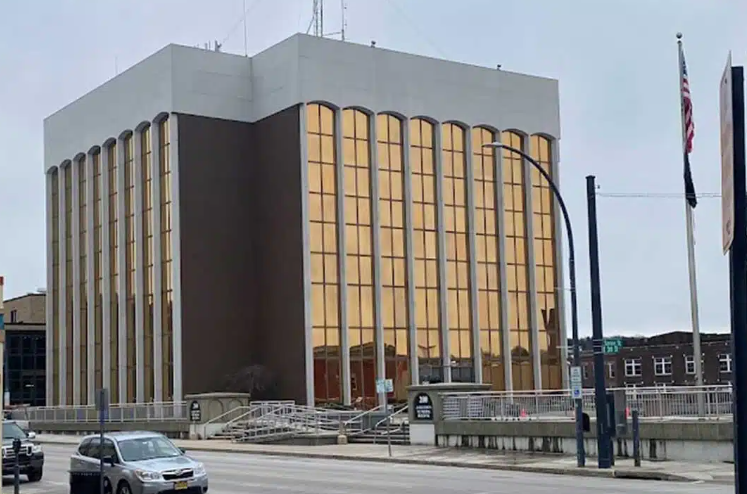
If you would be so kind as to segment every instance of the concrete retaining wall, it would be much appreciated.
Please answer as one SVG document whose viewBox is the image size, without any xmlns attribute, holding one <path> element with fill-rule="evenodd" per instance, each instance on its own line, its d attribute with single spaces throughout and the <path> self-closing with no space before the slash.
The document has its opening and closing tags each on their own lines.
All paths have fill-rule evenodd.
<svg viewBox="0 0 747 494">
<path fill-rule="evenodd" d="M 514 422 L 468 421 L 441 421 L 435 424 L 436 444 L 443 447 L 460 447 L 576 455 L 575 423 L 569 422 L 518 421 Z M 683 421 L 641 423 L 641 452 L 644 459 L 709 462 L 722 462 L 733 461 L 733 424 L 729 422 Z M 615 454 L 619 457 L 631 457 L 633 451 L 632 438 L 617 438 L 615 442 Z M 587 455 L 596 456 L 596 433 L 586 433 L 585 448 Z M 590 428 L 595 432 L 595 424 Z"/>
<path fill-rule="evenodd" d="M 109 422 L 105 424 L 106 431 L 149 431 L 158 432 L 175 439 L 185 439 L 189 437 L 190 424 L 185 421 L 171 421 L 169 422 Z M 95 434 L 99 432 L 99 424 L 94 422 L 29 422 L 30 429 L 38 434 L 51 434 L 82 435 Z"/>
</svg>

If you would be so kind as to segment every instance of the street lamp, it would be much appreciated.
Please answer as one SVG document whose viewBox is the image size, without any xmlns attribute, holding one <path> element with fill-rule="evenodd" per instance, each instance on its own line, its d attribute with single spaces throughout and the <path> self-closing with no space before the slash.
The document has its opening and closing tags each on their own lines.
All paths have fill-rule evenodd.
<svg viewBox="0 0 747 494">
<path fill-rule="evenodd" d="M 568 237 L 569 251 L 569 268 L 571 303 L 571 317 L 573 348 L 573 360 L 574 366 L 581 366 L 581 361 L 578 328 L 577 297 L 575 263 L 575 249 L 572 228 L 569 215 L 566 206 L 558 188 L 550 176 L 538 162 L 522 150 L 497 142 L 482 145 L 484 147 L 501 148 L 516 153 L 532 164 L 548 183 L 561 209 Z M 579 467 L 585 466 L 585 461 L 583 421 L 583 400 L 580 398 L 575 400 L 577 455 L 577 463 Z"/>
</svg>

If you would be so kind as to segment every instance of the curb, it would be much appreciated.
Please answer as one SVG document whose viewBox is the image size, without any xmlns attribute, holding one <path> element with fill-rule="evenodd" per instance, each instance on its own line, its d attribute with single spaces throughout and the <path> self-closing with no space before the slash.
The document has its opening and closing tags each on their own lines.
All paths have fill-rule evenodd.
<svg viewBox="0 0 747 494">
<path fill-rule="evenodd" d="M 677 482 L 692 482 L 692 478 L 682 475 L 656 471 L 620 469 L 599 470 L 595 469 L 571 469 L 551 467 L 537 467 L 522 465 L 507 465 L 468 463 L 452 460 L 433 460 L 410 458 L 367 456 L 358 456 L 305 452 L 254 450 L 222 448 L 207 446 L 185 448 L 189 451 L 242 454 L 275 457 L 318 459 L 379 463 L 390 463 L 429 466 L 440 466 L 470 469 L 504 471 L 585 477 L 606 478 L 614 478 L 634 480 L 664 481 Z M 43 444 L 66 445 L 73 446 L 78 443 L 42 440 L 37 441 Z"/>
</svg>

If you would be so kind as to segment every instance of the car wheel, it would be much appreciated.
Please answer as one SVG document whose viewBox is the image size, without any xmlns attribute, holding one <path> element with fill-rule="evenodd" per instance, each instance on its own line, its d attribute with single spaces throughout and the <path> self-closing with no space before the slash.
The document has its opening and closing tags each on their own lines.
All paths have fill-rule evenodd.
<svg viewBox="0 0 747 494">
<path fill-rule="evenodd" d="M 38 469 L 40 470 L 34 470 L 30 471 L 27 475 L 29 482 L 38 482 L 42 479 L 43 473 L 43 469 Z"/>
<path fill-rule="evenodd" d="M 117 494 L 133 494 L 129 485 L 126 481 L 123 481 L 119 483 L 117 490 Z"/>
<path fill-rule="evenodd" d="M 111 482 L 109 478 L 105 477 L 104 480 L 104 494 L 113 494 L 113 492 Z"/>
</svg>

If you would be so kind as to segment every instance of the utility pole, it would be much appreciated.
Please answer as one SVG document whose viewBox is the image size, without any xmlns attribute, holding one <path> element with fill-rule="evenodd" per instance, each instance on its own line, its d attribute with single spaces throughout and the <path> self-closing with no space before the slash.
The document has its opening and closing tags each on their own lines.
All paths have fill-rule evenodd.
<svg viewBox="0 0 747 494">
<path fill-rule="evenodd" d="M 594 366 L 595 394 L 598 461 L 598 468 L 610 468 L 612 463 L 611 442 L 609 435 L 608 406 L 605 380 L 604 343 L 602 320 L 598 241 L 596 203 L 596 185 L 594 176 L 586 176 L 587 190 L 589 251 L 591 283 L 591 309 L 592 315 Z"/>
</svg>

